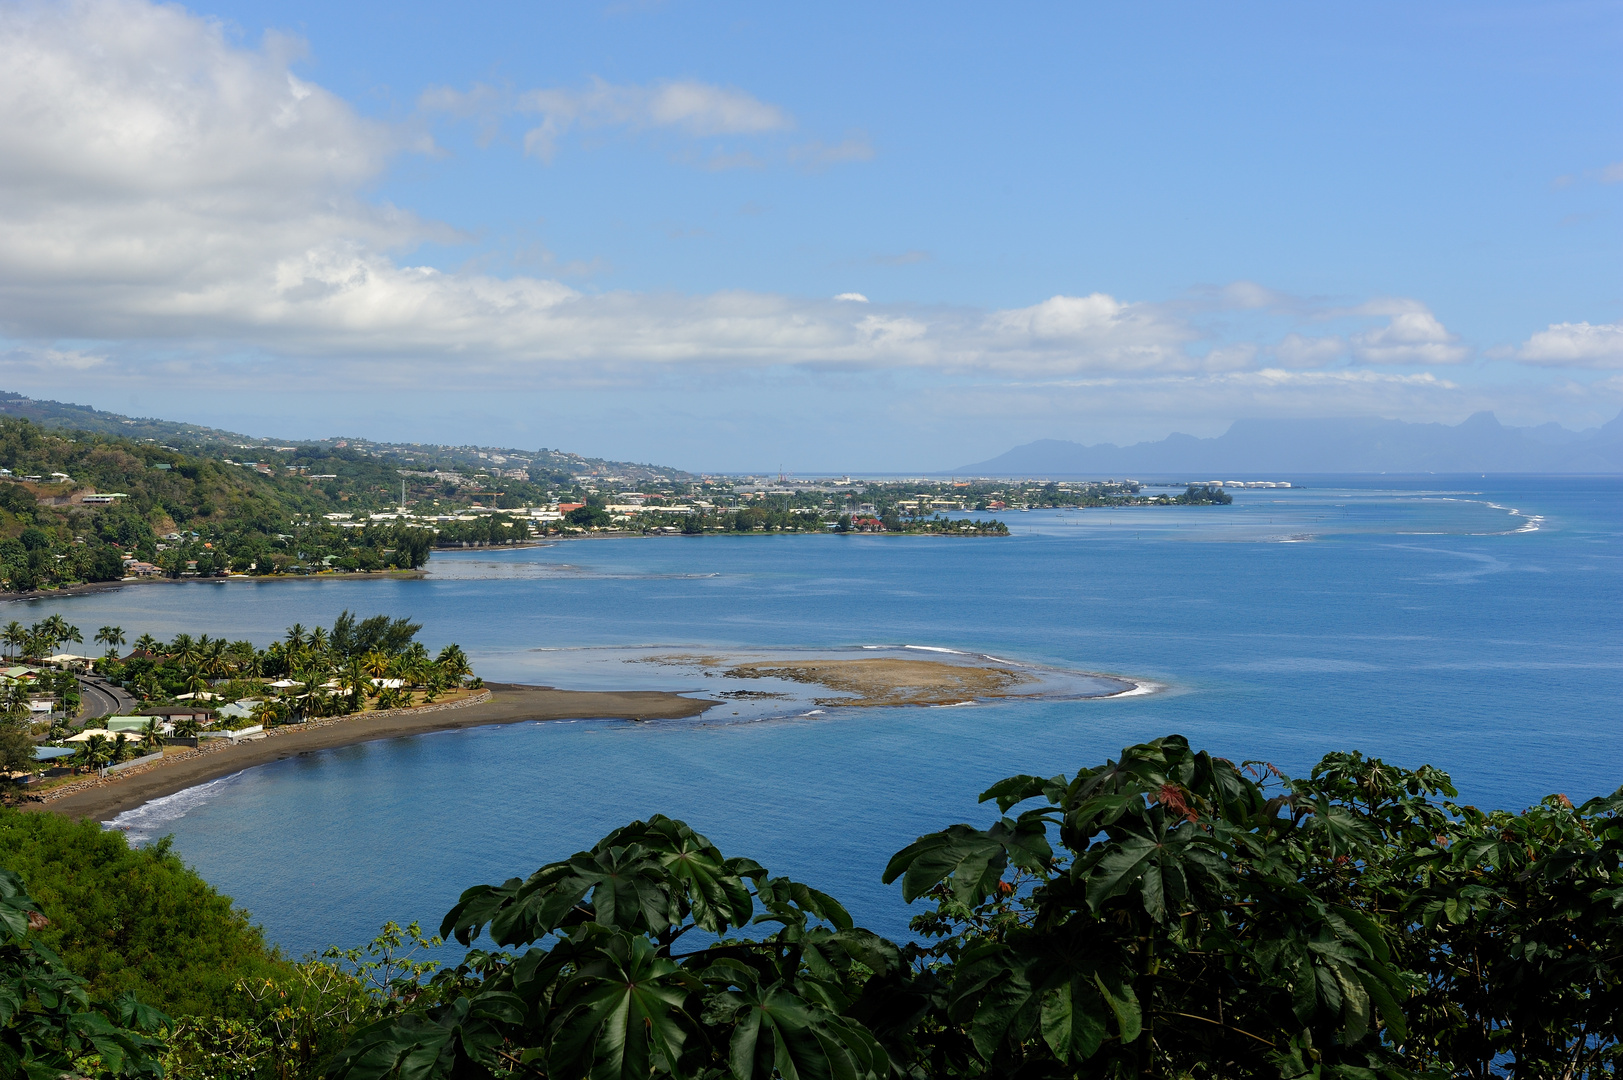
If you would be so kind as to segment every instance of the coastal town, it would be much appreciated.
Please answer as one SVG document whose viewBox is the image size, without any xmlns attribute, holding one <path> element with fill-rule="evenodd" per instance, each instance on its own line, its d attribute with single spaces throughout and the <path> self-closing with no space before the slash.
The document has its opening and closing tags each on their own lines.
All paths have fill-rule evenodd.
<svg viewBox="0 0 1623 1080">
<path fill-rule="evenodd" d="M 132 768 L 161 764 L 164 756 L 219 740 L 229 744 L 264 738 L 272 729 L 364 713 L 396 711 L 461 702 L 484 688 L 461 648 L 452 643 L 433 655 L 415 638 L 420 626 L 405 619 L 376 616 L 362 620 L 345 611 L 331 627 L 294 625 L 263 650 L 248 642 L 181 633 L 164 642 L 144 633 L 131 641 L 121 626 L 102 626 L 91 639 L 103 652 L 98 656 L 62 650 L 62 646 L 83 644 L 84 633 L 55 614 L 26 627 L 14 620 L 0 630 L 7 666 L 0 670 L 0 769 L 9 797 L 23 789 L 36 794 L 90 773 L 104 777 Z"/>
<path fill-rule="evenodd" d="M 1220 481 L 1154 485 L 1134 479 L 742 475 L 697 474 L 660 466 L 593 459 L 561 451 L 382 443 L 338 438 L 286 445 L 178 423 L 147 421 L 13 396 L 0 401 L 0 591 L 20 595 L 124 581 L 408 573 L 418 572 L 436 549 L 516 546 L 569 538 L 789 534 L 1002 537 L 1010 532 L 1001 515 L 1039 510 L 1227 505 L 1229 488 L 1290 486 L 1276 481 Z"/>
</svg>

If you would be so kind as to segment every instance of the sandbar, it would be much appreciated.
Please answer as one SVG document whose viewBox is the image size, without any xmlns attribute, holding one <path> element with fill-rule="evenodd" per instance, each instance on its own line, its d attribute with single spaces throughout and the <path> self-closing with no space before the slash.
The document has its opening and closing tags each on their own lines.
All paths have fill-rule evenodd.
<svg viewBox="0 0 1623 1080">
<path fill-rule="evenodd" d="M 730 678 L 773 678 L 820 686 L 847 696 L 816 700 L 822 706 L 880 707 L 945 705 L 977 700 L 1023 696 L 1022 691 L 1034 690 L 1037 680 L 1019 671 L 1006 668 L 898 658 L 864 658 L 860 659 L 812 659 L 790 662 L 749 662 L 730 667 L 723 673 Z"/>
<path fill-rule="evenodd" d="M 47 802 L 24 804 L 29 808 L 62 814 L 76 819 L 89 818 L 103 821 L 148 802 L 255 766 L 324 749 L 436 731 L 543 720 L 584 719 L 663 720 L 697 716 L 716 702 L 663 691 L 574 691 L 526 685 L 489 683 L 490 698 L 465 707 L 374 716 L 363 713 L 333 724 L 304 728 L 292 725 L 276 729 L 271 737 L 221 748 L 106 781 Z"/>
</svg>

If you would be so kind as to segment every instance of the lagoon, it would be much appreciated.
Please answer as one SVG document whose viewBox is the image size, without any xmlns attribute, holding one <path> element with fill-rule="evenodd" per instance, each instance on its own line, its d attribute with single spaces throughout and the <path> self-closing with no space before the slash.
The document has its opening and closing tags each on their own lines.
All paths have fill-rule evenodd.
<svg viewBox="0 0 1623 1080">
<path fill-rule="evenodd" d="M 1235 506 L 1009 513 L 1010 538 L 771 536 L 588 540 L 520 550 L 435 555 L 423 580 L 248 582 L 139 586 L 108 593 L 21 602 L 3 616 L 30 621 L 56 610 L 89 634 L 105 622 L 166 637 L 181 630 L 267 641 L 291 622 L 330 623 L 341 609 L 412 616 L 430 648 L 457 640 L 485 678 L 570 687 L 706 690 L 703 674 L 637 661 L 659 651 L 839 650 L 906 645 L 964 650 L 1074 671 L 1112 673 L 1163 685 L 1159 694 L 1088 701 L 1005 701 L 967 707 L 829 710 L 815 716 L 725 707 L 692 721 L 548 723 L 448 732 L 331 750 L 258 768 L 127 814 L 119 823 L 138 839 L 173 833 L 176 850 L 253 914 L 288 952 L 365 940 L 385 918 L 435 923 L 463 886 L 522 874 L 584 846 L 615 825 L 658 810 L 685 818 L 723 846 L 839 895 L 874 930 L 904 934 L 905 909 L 878 877 L 889 854 L 926 830 L 987 815 L 974 798 L 987 783 L 1014 772 L 1053 774 L 1100 762 L 1125 744 L 1177 730 L 1213 752 L 1302 772 L 1328 749 L 1360 749 L 1409 766 L 1428 762 L 1454 773 L 1464 802 L 1519 807 L 1557 790 L 1579 800 L 1623 785 L 1623 480 L 1612 478 L 1307 479 L 1308 488 L 1235 492 Z"/>
</svg>

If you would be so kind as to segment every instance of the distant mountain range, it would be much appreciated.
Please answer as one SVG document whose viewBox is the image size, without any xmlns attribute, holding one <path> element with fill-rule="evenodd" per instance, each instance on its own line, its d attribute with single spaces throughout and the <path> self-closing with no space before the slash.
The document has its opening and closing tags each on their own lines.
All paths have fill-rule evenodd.
<svg viewBox="0 0 1623 1080">
<path fill-rule="evenodd" d="M 960 474 L 1008 476 L 1123 476 L 1189 474 L 1189 479 L 1217 479 L 1238 474 L 1387 473 L 1623 473 L 1623 413 L 1603 426 L 1578 433 L 1554 423 L 1524 428 L 1503 426 L 1492 413 L 1482 411 L 1456 426 L 1377 419 L 1240 420 L 1221 436 L 1204 439 L 1182 434 L 1123 447 L 1111 444 L 1085 445 L 1063 440 L 1041 440 L 1019 446 L 995 458 L 951 470 Z"/>
</svg>

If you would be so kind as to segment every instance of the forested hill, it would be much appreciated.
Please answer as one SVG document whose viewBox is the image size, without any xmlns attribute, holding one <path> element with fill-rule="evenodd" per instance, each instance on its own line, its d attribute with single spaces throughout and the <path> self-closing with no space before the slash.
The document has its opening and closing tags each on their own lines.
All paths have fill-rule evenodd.
<svg viewBox="0 0 1623 1080">
<path fill-rule="evenodd" d="M 15 592 L 123 578 L 132 559 L 158 568 L 134 572 L 205 577 L 231 572 L 256 574 L 416 569 L 435 545 L 505 543 L 528 539 L 534 532 L 524 517 L 504 516 L 497 511 L 586 498 L 576 471 L 531 460 L 522 468 L 487 450 L 459 456 L 436 449 L 417 455 L 339 440 L 283 446 L 229 443 L 230 435 L 205 428 L 187 429 L 170 440 L 49 427 L 30 419 L 0 416 L 0 590 Z M 394 517 L 403 495 L 415 516 L 410 520 Z M 103 429 L 118 418 L 98 413 Z"/>
<path fill-rule="evenodd" d="M 392 468 L 474 470 L 493 470 L 508 479 L 519 478 L 564 487 L 576 476 L 610 477 L 632 481 L 654 480 L 689 481 L 693 475 L 671 467 L 588 457 L 555 449 L 526 450 L 509 448 L 374 441 L 355 437 L 336 436 L 318 440 L 290 440 L 251 436 L 196 424 L 149 418 L 138 418 L 69 403 L 31 398 L 0 390 L 0 415 L 27 419 L 44 428 L 88 433 L 139 442 L 154 443 L 208 457 L 222 456 L 266 460 L 268 455 L 353 450 L 353 457 L 375 457 Z"/>
</svg>

